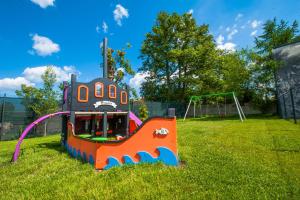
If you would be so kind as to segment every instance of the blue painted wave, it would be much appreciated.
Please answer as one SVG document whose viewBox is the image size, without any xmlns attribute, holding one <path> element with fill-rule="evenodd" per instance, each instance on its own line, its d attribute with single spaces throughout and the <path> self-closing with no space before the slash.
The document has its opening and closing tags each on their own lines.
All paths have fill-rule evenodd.
<svg viewBox="0 0 300 200">
<path fill-rule="evenodd" d="M 159 157 L 155 158 L 149 153 L 146 151 L 141 151 L 136 153 L 138 154 L 140 158 L 139 162 L 135 162 L 130 155 L 126 155 L 123 156 L 124 164 L 129 165 L 143 163 L 154 163 L 161 162 L 169 166 L 177 166 L 178 164 L 178 159 L 177 157 L 169 148 L 165 147 L 158 147 L 157 149 L 159 152 Z M 91 155 L 88 156 L 88 158 L 86 153 L 76 149 L 66 143 L 65 146 L 66 149 L 71 156 L 72 157 L 82 160 L 84 162 L 88 162 L 92 165 L 96 164 L 95 163 L 94 157 Z M 108 157 L 108 164 L 102 169 L 106 170 L 111 168 L 114 167 L 124 165 L 118 159 L 112 156 Z"/>
<path fill-rule="evenodd" d="M 149 153 L 145 151 L 143 151 L 137 152 L 140 158 L 139 162 L 134 162 L 132 158 L 128 155 L 125 155 L 123 156 L 124 164 L 130 164 L 149 163 L 154 163 L 161 162 L 165 164 L 166 165 L 172 166 L 176 166 L 178 165 L 178 161 L 177 157 L 171 150 L 166 147 L 158 147 L 157 149 L 159 152 L 159 156 L 156 158 L 155 158 Z M 110 156 L 108 159 L 108 163 L 104 168 L 105 170 L 109 169 L 113 167 L 119 166 L 123 165 L 114 157 Z"/>
<path fill-rule="evenodd" d="M 96 164 L 95 163 L 94 158 L 91 154 L 87 159 L 87 156 L 85 152 L 80 153 L 82 152 L 79 150 L 77 150 L 67 143 L 65 143 L 65 147 L 70 156 L 78 159 L 83 161 L 84 162 L 88 162 L 92 165 Z"/>
</svg>

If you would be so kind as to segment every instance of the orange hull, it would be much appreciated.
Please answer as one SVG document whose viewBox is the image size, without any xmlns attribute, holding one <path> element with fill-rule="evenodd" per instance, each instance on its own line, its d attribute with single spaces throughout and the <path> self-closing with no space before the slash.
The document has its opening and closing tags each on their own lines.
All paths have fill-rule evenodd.
<svg viewBox="0 0 300 200">
<path fill-rule="evenodd" d="M 75 157 L 80 157 L 94 165 L 95 169 L 107 169 L 114 166 L 125 164 L 133 164 L 141 162 L 151 162 L 162 161 L 167 164 L 172 165 L 177 165 L 178 161 L 176 123 L 176 118 L 170 118 L 156 117 L 148 120 L 135 130 L 133 134 L 128 138 L 119 141 L 97 142 L 81 138 L 74 134 L 74 127 L 70 122 L 68 125 L 68 134 L 67 147 L 70 153 Z"/>
</svg>

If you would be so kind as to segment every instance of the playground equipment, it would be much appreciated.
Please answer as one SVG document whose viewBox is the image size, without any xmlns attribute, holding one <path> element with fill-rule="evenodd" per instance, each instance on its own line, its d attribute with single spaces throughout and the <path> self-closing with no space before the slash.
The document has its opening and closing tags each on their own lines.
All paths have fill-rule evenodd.
<svg viewBox="0 0 300 200">
<path fill-rule="evenodd" d="M 90 163 L 97 169 L 107 169 L 125 164 L 150 163 L 161 162 L 167 165 L 174 166 L 178 165 L 176 122 L 176 116 L 162 117 L 152 117 L 143 122 L 130 111 L 130 107 L 128 94 L 129 90 L 128 86 L 121 87 L 113 81 L 113 69 L 108 69 L 107 62 L 107 39 L 105 38 L 103 42 L 103 78 L 97 78 L 87 83 L 77 82 L 75 74 L 71 76 L 71 83 L 64 82 L 63 101 L 62 111 L 44 116 L 29 125 L 23 132 L 16 146 L 12 161 L 17 161 L 21 143 L 28 133 L 34 126 L 50 117 L 62 115 L 62 136 L 61 141 L 71 156 Z"/>
<path fill-rule="evenodd" d="M 223 97 L 224 103 L 224 111 L 223 113 L 225 117 L 227 114 L 227 106 L 226 104 L 227 98 L 233 98 L 236 109 L 238 113 L 239 117 L 242 122 L 246 119 L 246 117 L 240 104 L 234 92 L 229 92 L 227 93 L 220 93 L 210 94 L 198 96 L 191 96 L 190 99 L 187 109 L 184 116 L 184 120 L 186 119 L 188 112 L 192 102 L 193 102 L 193 116 L 195 119 L 196 115 L 196 106 L 198 102 L 200 106 L 200 113 L 202 109 L 203 111 L 202 104 L 205 99 L 211 98 L 215 98 L 215 100 L 217 107 L 218 115 L 221 116 L 221 111 L 219 103 L 218 98 Z"/>
</svg>

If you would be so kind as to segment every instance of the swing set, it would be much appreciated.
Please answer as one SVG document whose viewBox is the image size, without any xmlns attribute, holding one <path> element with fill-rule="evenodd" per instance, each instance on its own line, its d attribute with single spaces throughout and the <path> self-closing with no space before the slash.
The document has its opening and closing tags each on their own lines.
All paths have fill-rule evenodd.
<svg viewBox="0 0 300 200">
<path fill-rule="evenodd" d="M 236 109 L 238 113 L 239 117 L 242 123 L 246 118 L 244 112 L 234 92 L 228 92 L 226 93 L 217 93 L 204 95 L 196 96 L 191 96 L 189 102 L 187 109 L 184 116 L 184 121 L 186 118 L 192 102 L 193 104 L 193 116 L 195 119 L 196 115 L 196 106 L 198 102 L 200 106 L 200 112 L 202 111 L 201 107 L 204 100 L 213 97 L 211 98 L 216 98 L 216 102 L 219 116 L 221 116 L 221 111 L 218 99 L 220 97 L 224 97 L 224 114 L 226 117 L 227 113 L 226 98 L 233 98 Z M 207 112 L 207 105 L 206 107 L 206 114 Z"/>
</svg>

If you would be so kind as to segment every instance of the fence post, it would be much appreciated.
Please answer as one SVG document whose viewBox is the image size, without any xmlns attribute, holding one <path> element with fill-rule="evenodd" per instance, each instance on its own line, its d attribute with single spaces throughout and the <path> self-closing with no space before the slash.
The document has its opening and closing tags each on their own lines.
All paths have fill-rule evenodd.
<svg viewBox="0 0 300 200">
<path fill-rule="evenodd" d="M 1 125 L 0 129 L 1 127 L 0 132 L 0 142 L 2 139 L 2 137 L 4 129 L 3 126 L 4 128 L 4 115 L 5 103 L 5 99 L 6 95 L 4 93 L 4 96 L 2 100 L 1 116 Z"/>
<path fill-rule="evenodd" d="M 293 112 L 294 123 L 297 124 L 296 113 L 294 101 L 293 92 L 291 87 L 290 89 L 290 93 L 292 106 Z"/>
<path fill-rule="evenodd" d="M 282 99 L 283 97 L 284 111 L 284 119 L 285 119 L 289 118 L 287 116 L 286 104 L 285 99 L 285 94 L 283 94 Z"/>
</svg>

